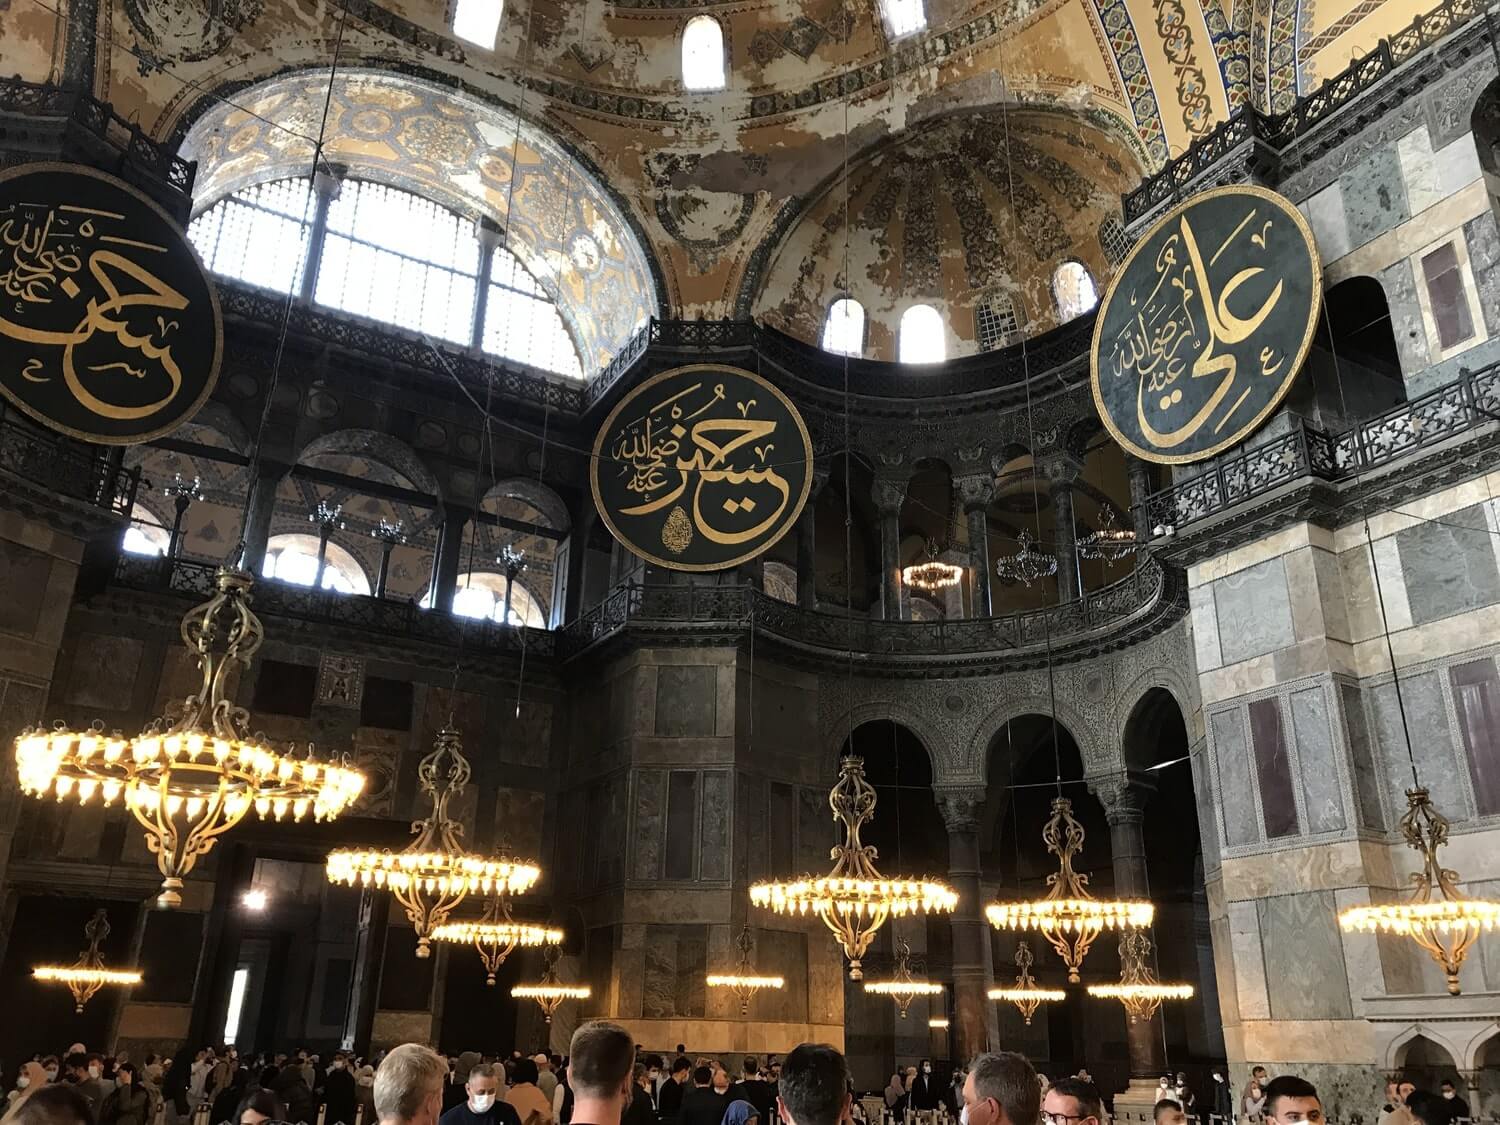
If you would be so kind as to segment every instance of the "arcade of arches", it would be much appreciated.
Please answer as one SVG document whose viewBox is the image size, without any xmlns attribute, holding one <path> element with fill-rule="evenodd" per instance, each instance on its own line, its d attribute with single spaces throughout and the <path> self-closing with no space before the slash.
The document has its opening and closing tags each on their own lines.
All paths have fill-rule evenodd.
<svg viewBox="0 0 1500 1125">
<path fill-rule="evenodd" d="M 982 1049 L 1016 1048 L 1054 1077 L 1086 1067 L 1112 1100 L 1182 1070 L 1204 1103 L 1220 1066 L 1238 1094 L 1252 1064 L 1314 1081 L 1332 1118 L 1377 1115 L 1387 1074 L 1455 1084 L 1476 1116 L 1500 1117 L 1500 937 L 1481 935 L 1450 994 L 1440 969 L 1410 941 L 1341 930 L 1341 909 L 1402 898 L 1421 864 L 1400 824 L 1415 776 L 1451 825 L 1444 858 L 1468 898 L 1500 898 L 1500 59 L 1493 20 L 1463 0 L 590 0 L 0 0 L 0 166 L 63 159 L 118 173 L 170 211 L 212 274 L 224 315 L 224 362 L 208 403 L 174 432 L 121 449 L 56 437 L 9 407 L 0 416 L 0 737 L 45 720 L 135 732 L 197 688 L 178 623 L 229 558 L 251 570 L 266 641 L 231 689 L 266 740 L 343 756 L 369 779 L 349 814 L 316 826 L 245 820 L 198 860 L 176 910 L 154 910 L 158 863 L 124 810 L 30 799 L 0 773 L 0 998 L 0 1066 L 77 1041 L 137 1055 L 229 1040 L 246 1050 L 374 1050 L 414 1039 L 457 1052 L 565 1046 L 580 1020 L 616 1019 L 652 1050 L 730 1057 L 828 1040 L 843 1047 L 862 1091 L 926 1057 L 958 1065 Z M 1322 316 L 1288 397 L 1244 444 L 1192 465 L 1145 463 L 1109 437 L 1088 386 L 1095 311 L 1133 246 L 1178 198 L 1238 181 L 1273 187 L 1301 209 L 1322 259 Z M 610 537 L 588 483 L 595 432 L 621 396 L 653 374 L 700 360 L 756 371 L 798 406 L 815 450 L 808 501 L 791 530 L 751 562 L 691 576 L 647 563 Z M 335 847 L 402 848 L 427 807 L 418 765 L 446 727 L 460 731 L 473 775 L 450 810 L 472 850 L 534 857 L 543 878 L 508 908 L 565 931 L 554 971 L 591 989 L 550 1021 L 509 989 L 542 975 L 542 950 L 516 950 L 487 990 L 467 946 L 419 959 L 409 920 L 385 896 L 328 884 L 323 859 Z M 986 992 L 1017 977 L 1018 935 L 986 923 L 985 903 L 1044 895 L 1055 866 L 1042 830 L 1057 795 L 1071 800 L 1092 894 L 1153 900 L 1152 969 L 1194 991 L 1141 1023 L 1083 991 L 1123 972 L 1115 934 L 1097 941 L 1075 986 L 1028 1021 Z M 880 929 L 865 965 L 892 972 L 900 941 L 943 994 L 897 1006 L 860 988 L 822 927 L 751 906 L 752 883 L 829 867 L 829 789 L 849 753 L 860 756 L 878 803 L 865 835 L 886 874 L 932 874 L 960 892 L 953 914 L 900 919 Z M 30 968 L 76 957 L 101 907 L 106 961 L 140 967 L 142 982 L 74 1006 Z M 704 981 L 735 966 L 747 928 L 757 969 L 786 980 L 747 1006 Z M 1034 977 L 1061 987 L 1063 962 L 1033 935 Z M 903 568 L 949 563 L 958 581 L 923 589 Z"/>
</svg>

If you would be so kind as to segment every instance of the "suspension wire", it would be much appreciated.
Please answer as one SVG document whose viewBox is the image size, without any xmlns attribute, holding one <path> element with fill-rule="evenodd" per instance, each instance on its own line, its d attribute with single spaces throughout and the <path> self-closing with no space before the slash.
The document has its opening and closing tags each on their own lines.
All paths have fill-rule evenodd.
<svg viewBox="0 0 1500 1125">
<path fill-rule="evenodd" d="M 297 298 L 293 286 L 289 286 L 283 306 L 280 327 L 269 380 L 247 463 L 247 485 L 241 512 L 239 535 L 228 561 L 232 567 L 241 568 L 245 562 L 246 532 L 253 506 L 264 483 L 260 480 L 259 471 L 265 432 L 273 406 L 289 333 L 291 313 Z M 315 195 L 314 180 L 319 169 L 345 30 L 348 22 L 348 0 L 344 0 L 328 76 L 328 84 L 311 162 L 304 213 Z M 274 516 L 274 498 L 276 485 L 272 485 L 271 509 Z"/>
<path fill-rule="evenodd" d="M 845 588 L 846 677 L 847 738 L 848 754 L 855 755 L 854 732 L 854 574 L 852 566 L 852 479 L 851 422 L 852 404 L 850 374 L 850 357 L 846 340 L 842 350 L 843 400 L 843 469 Z M 852 277 L 849 272 L 851 235 L 850 226 L 850 108 L 851 94 L 846 88 L 842 100 L 843 131 L 841 160 L 843 245 L 841 274 L 847 294 L 852 294 Z M 850 4 L 846 0 L 842 6 L 846 31 L 845 61 L 846 67 L 853 52 L 854 22 Z"/>
</svg>

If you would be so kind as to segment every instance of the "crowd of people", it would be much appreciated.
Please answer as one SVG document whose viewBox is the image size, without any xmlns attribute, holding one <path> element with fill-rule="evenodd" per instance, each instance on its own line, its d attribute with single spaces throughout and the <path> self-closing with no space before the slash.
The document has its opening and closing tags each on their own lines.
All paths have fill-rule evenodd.
<svg viewBox="0 0 1500 1125">
<path fill-rule="evenodd" d="M 596 1021 L 578 1031 L 568 1058 L 546 1053 L 495 1058 L 471 1052 L 450 1058 L 411 1043 L 368 1059 L 339 1050 L 326 1060 L 307 1050 L 242 1058 L 234 1048 L 184 1049 L 171 1059 L 148 1054 L 138 1065 L 126 1055 L 104 1056 L 75 1043 L 62 1056 L 38 1056 L 20 1065 L 0 1125 L 191 1125 L 197 1117 L 211 1125 L 719 1125 L 874 1125 L 931 1115 L 931 1119 L 956 1118 L 964 1125 L 1108 1125 L 1112 1117 L 1087 1069 L 1054 1082 L 1037 1073 L 1023 1056 L 1006 1052 L 983 1055 L 943 1082 L 929 1059 L 893 1074 L 881 1095 L 857 1098 L 843 1058 L 832 1047 L 801 1045 L 785 1058 L 747 1056 L 732 1069 L 718 1058 L 690 1057 L 682 1044 L 670 1059 L 644 1051 L 616 1025 Z M 1315 1087 L 1293 1074 L 1271 1078 L 1257 1065 L 1236 1097 L 1223 1068 L 1214 1069 L 1212 1094 L 1201 1105 L 1182 1072 L 1160 1078 L 1151 1125 L 1187 1125 L 1191 1118 L 1213 1125 L 1325 1125 Z M 1409 1082 L 1391 1082 L 1376 1125 L 1450 1125 L 1469 1118 L 1469 1107 L 1449 1080 L 1435 1093 Z M 838 1117 L 828 1120 L 829 1084 L 837 1080 L 841 1093 Z"/>
</svg>

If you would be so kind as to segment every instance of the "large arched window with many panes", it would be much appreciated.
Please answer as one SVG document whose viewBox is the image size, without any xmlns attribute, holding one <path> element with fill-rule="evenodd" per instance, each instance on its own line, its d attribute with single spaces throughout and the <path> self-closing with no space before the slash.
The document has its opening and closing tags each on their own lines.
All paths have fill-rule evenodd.
<svg viewBox="0 0 1500 1125">
<path fill-rule="evenodd" d="M 941 363 L 945 358 L 945 333 L 942 317 L 932 305 L 916 304 L 905 310 L 900 321 L 898 345 L 899 359 L 902 363 L 921 364 Z"/>
<path fill-rule="evenodd" d="M 210 270 L 223 276 L 285 293 L 295 292 L 320 306 L 384 322 L 447 344 L 478 345 L 487 353 L 575 379 L 584 376 L 577 351 L 560 311 L 517 257 L 492 239 L 480 240 L 474 221 L 411 192 L 364 180 L 348 179 L 333 192 L 314 192 L 306 178 L 269 182 L 239 191 L 208 208 L 189 226 L 189 235 Z"/>
<path fill-rule="evenodd" d="M 847 296 L 833 302 L 828 311 L 822 335 L 822 348 L 832 353 L 856 357 L 863 353 L 865 324 L 865 313 L 861 303 Z"/>
<path fill-rule="evenodd" d="M 682 62 L 683 82 L 686 89 L 696 91 L 721 90 L 727 85 L 727 79 L 723 29 L 716 18 L 706 15 L 698 15 L 689 20 L 684 29 L 682 41 Z"/>
</svg>

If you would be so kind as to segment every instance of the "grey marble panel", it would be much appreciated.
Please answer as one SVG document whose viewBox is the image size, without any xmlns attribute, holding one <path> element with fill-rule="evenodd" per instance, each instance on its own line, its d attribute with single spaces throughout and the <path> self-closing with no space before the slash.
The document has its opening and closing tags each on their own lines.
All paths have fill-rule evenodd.
<svg viewBox="0 0 1500 1125">
<path fill-rule="evenodd" d="M 1379 279 L 1386 296 L 1398 353 L 1409 397 L 1415 397 L 1438 384 L 1427 375 L 1429 361 L 1429 346 L 1416 288 L 1415 275 L 1410 258 L 1403 258 L 1379 272 Z"/>
<path fill-rule="evenodd" d="M 768 870 L 767 807 L 767 786 L 764 778 L 753 774 L 739 773 L 735 775 L 735 801 L 737 830 L 733 838 L 733 877 L 740 882 L 754 882 L 766 877 Z"/>
<path fill-rule="evenodd" d="M 799 862 L 798 869 L 802 871 L 816 871 L 827 866 L 833 831 L 827 791 L 801 787 L 797 790 Z"/>
<path fill-rule="evenodd" d="M 0 737 L 7 741 L 15 737 L 24 728 L 39 722 L 47 690 L 41 686 L 15 681 L 0 681 Z"/>
<path fill-rule="evenodd" d="M 697 772 L 688 770 L 674 770 L 669 774 L 664 875 L 669 879 L 692 879 L 695 872 L 697 825 Z"/>
<path fill-rule="evenodd" d="M 1478 504 L 1447 515 L 1441 523 L 1423 521 L 1398 531 L 1395 536 L 1414 625 L 1420 625 L 1500 601 L 1500 574 L 1483 510 Z"/>
<path fill-rule="evenodd" d="M 662 666 L 657 669 L 656 710 L 656 734 L 667 737 L 707 737 L 715 734 L 716 685 L 715 668 L 702 666 Z"/>
<path fill-rule="evenodd" d="M 1206 753 L 1194 753 L 1190 761 L 1205 872 L 1218 871 L 1220 864 L 1220 838 Z"/>
<path fill-rule="evenodd" d="M 665 1019 L 675 1015 L 677 979 L 676 963 L 677 945 L 673 927 L 647 926 L 644 950 L 644 969 L 642 989 L 642 1015 L 648 1019 Z"/>
<path fill-rule="evenodd" d="M 600 880 L 603 885 L 616 886 L 624 882 L 628 813 L 628 783 L 624 774 L 608 779 L 605 819 L 600 829 L 605 843 L 601 850 Z"/>
<path fill-rule="evenodd" d="M 699 878 L 703 880 L 723 880 L 729 878 L 729 841 L 731 826 L 730 784 L 728 771 L 705 771 L 702 775 L 702 807 L 700 837 L 700 863 Z"/>
<path fill-rule="evenodd" d="M 50 556 L 9 540 L 0 540 L 0 587 L 7 595 L 0 599 L 0 631 L 30 636 L 38 625 L 53 562 Z"/>
<path fill-rule="evenodd" d="M 708 938 L 707 926 L 702 925 L 683 925 L 678 927 L 674 1015 L 681 1017 L 701 1017 L 705 1015 Z"/>
<path fill-rule="evenodd" d="M 800 1022 L 808 1020 L 808 955 L 807 936 L 801 933 L 761 929 L 755 932 L 756 945 L 755 954 L 758 971 L 783 976 L 785 983 L 784 989 L 762 993 L 752 1002 L 751 1017 L 759 1021 Z"/>
<path fill-rule="evenodd" d="M 1334 745 L 1324 689 L 1320 686 L 1293 693 L 1290 698 L 1292 721 L 1309 832 L 1339 831 L 1346 826 Z"/>
<path fill-rule="evenodd" d="M 772 781 L 769 785 L 768 850 L 771 870 L 775 872 L 784 872 L 793 867 L 797 857 L 795 842 L 797 825 L 794 789 L 790 784 Z"/>
<path fill-rule="evenodd" d="M 1375 150 L 1358 165 L 1340 176 L 1340 185 L 1351 246 L 1356 248 L 1405 221 L 1409 216 L 1408 200 L 1396 145 L 1392 143 Z"/>
<path fill-rule="evenodd" d="M 1387 803 L 1398 818 L 1406 808 L 1404 792 L 1414 784 L 1407 746 L 1408 730 L 1421 784 L 1428 788 L 1437 807 L 1454 822 L 1473 814 L 1459 779 L 1460 768 L 1454 749 L 1454 733 L 1450 728 L 1439 672 L 1429 671 L 1400 677 L 1400 700 L 1406 710 L 1404 725 L 1395 684 L 1388 683 L 1371 688 L 1369 696 L 1376 737 L 1387 790 Z"/>
<path fill-rule="evenodd" d="M 632 871 L 634 879 L 653 880 L 661 878 L 665 828 L 666 776 L 664 771 L 651 769 L 636 770 L 635 785 L 636 810 L 633 839 L 634 857 Z"/>
<path fill-rule="evenodd" d="M 1230 664 L 1288 647 L 1296 641 L 1283 561 L 1279 556 L 1214 582 L 1214 595 L 1224 663 Z"/>
<path fill-rule="evenodd" d="M 1350 1019 L 1352 1013 L 1333 892 L 1314 891 L 1257 900 L 1260 931 L 1267 971 L 1266 979 L 1272 1019 L 1307 1020 Z"/>
<path fill-rule="evenodd" d="M 1464 232 L 1469 251 L 1471 265 L 1480 297 L 1480 307 L 1490 336 L 1500 334 L 1500 235 L 1497 231 L 1495 214 L 1487 209 L 1464 225 Z"/>
<path fill-rule="evenodd" d="M 1220 797 L 1222 805 L 1226 842 L 1230 847 L 1256 842 L 1259 838 L 1259 825 L 1252 795 L 1247 744 L 1242 709 L 1235 708 L 1214 713 L 1210 719 L 1211 741 L 1217 761 Z"/>
<path fill-rule="evenodd" d="M 519 856 L 534 858 L 542 856 L 543 830 L 547 796 L 544 792 L 503 787 L 496 789 L 494 840 L 498 843 L 503 843 Z"/>
<path fill-rule="evenodd" d="M 132 707 L 136 678 L 144 657 L 144 642 L 135 638 L 85 633 L 73 640 L 67 660 L 65 700 L 69 704 L 111 711 L 126 711 Z"/>
<path fill-rule="evenodd" d="M 1355 795 L 1358 808 L 1358 821 L 1362 826 L 1383 831 L 1385 821 L 1380 798 L 1382 783 L 1372 744 L 1361 691 L 1355 684 L 1339 684 L 1344 723 L 1348 734 L 1350 762 Z"/>
</svg>

